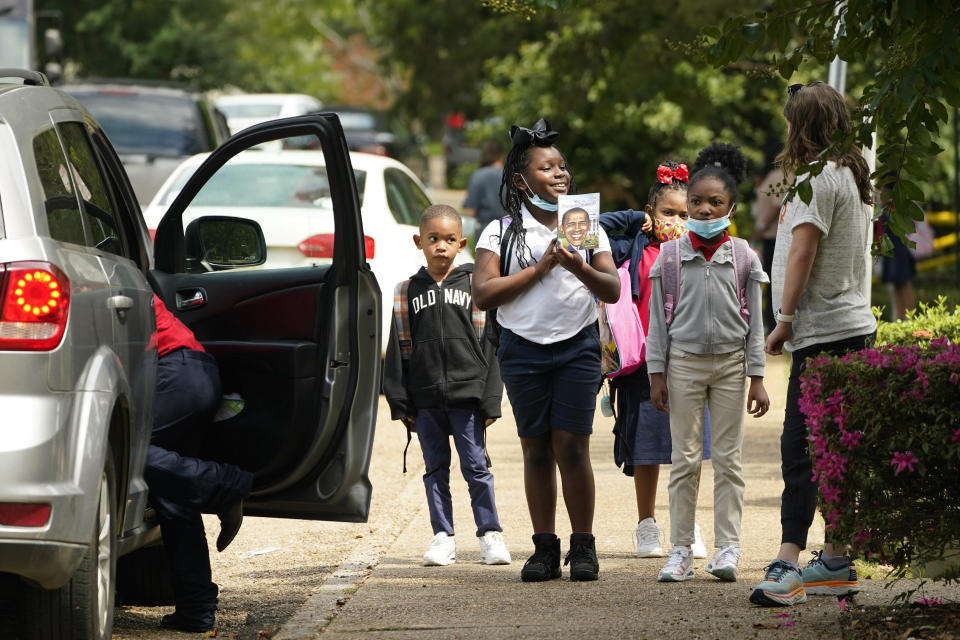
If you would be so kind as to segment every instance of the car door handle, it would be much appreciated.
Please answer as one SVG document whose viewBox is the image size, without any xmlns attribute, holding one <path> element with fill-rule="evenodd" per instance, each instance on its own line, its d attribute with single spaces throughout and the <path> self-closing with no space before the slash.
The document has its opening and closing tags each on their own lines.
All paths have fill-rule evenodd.
<svg viewBox="0 0 960 640">
<path fill-rule="evenodd" d="M 132 297 L 121 295 L 115 295 L 107 298 L 107 307 L 110 309 L 119 311 L 131 309 L 134 305 L 134 301 Z"/>
<path fill-rule="evenodd" d="M 197 291 L 183 293 L 179 292 L 176 293 L 176 306 L 178 310 L 186 310 L 196 308 L 207 304 L 203 290 L 195 290 Z"/>
</svg>

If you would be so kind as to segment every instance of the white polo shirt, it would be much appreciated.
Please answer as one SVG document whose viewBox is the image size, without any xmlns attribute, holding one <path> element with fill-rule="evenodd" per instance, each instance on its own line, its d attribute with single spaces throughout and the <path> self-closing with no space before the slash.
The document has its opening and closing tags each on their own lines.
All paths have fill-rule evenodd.
<svg viewBox="0 0 960 640">
<path fill-rule="evenodd" d="M 585 327 L 597 320 L 595 297 L 571 272 L 558 265 L 539 281 L 530 286 L 514 299 L 498 307 L 498 320 L 501 325 L 527 340 L 541 344 L 552 344 L 572 337 Z M 556 228 L 550 229 L 539 223 L 523 205 L 521 211 L 527 249 L 524 256 L 529 266 L 536 264 L 557 236 Z M 500 248 L 501 224 L 499 219 L 491 222 L 483 230 L 476 245 L 476 249 L 486 249 L 499 255 Z M 609 240 L 602 227 L 599 231 L 599 248 L 593 252 L 610 252 Z M 521 270 L 515 251 L 511 258 L 508 274 L 513 274 Z M 580 250 L 581 257 L 586 258 L 587 250 Z"/>
</svg>

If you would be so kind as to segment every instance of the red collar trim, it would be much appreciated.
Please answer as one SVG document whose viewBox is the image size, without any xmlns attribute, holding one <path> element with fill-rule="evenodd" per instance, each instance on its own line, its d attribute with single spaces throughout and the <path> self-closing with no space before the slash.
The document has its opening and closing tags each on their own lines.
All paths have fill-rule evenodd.
<svg viewBox="0 0 960 640">
<path fill-rule="evenodd" d="M 701 253 L 704 253 L 703 248 L 706 248 L 711 254 L 724 242 L 729 240 L 730 236 L 727 230 L 724 230 L 721 239 L 715 243 L 709 243 L 705 242 L 697 235 L 691 231 L 688 233 L 691 241 L 692 247 L 694 251 L 701 250 Z"/>
</svg>

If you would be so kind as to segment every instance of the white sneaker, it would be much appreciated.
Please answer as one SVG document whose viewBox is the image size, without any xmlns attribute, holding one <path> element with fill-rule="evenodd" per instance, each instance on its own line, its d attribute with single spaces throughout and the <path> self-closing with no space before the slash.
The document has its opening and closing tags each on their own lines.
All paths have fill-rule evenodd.
<svg viewBox="0 0 960 640">
<path fill-rule="evenodd" d="M 456 558 L 454 537 L 448 535 L 444 532 L 439 532 L 433 538 L 429 548 L 423 557 L 423 566 L 445 566 L 454 563 Z"/>
<path fill-rule="evenodd" d="M 707 558 L 707 553 L 706 548 L 703 541 L 699 525 L 695 523 L 695 540 L 692 546 L 693 557 L 698 559 Z"/>
<path fill-rule="evenodd" d="M 641 558 L 662 557 L 665 555 L 663 549 L 663 533 L 652 517 L 649 517 L 639 522 L 634 533 L 634 541 L 636 545 L 636 555 Z"/>
<path fill-rule="evenodd" d="M 679 582 L 689 580 L 694 578 L 693 558 L 692 552 L 690 547 L 682 546 L 675 546 L 671 548 L 665 567 L 658 573 L 658 581 L 665 582 Z"/>
<path fill-rule="evenodd" d="M 740 547 L 728 546 L 723 546 L 718 549 L 713 557 L 706 567 L 706 571 L 723 581 L 736 582 L 739 574 L 738 565 L 740 551 Z"/>
<path fill-rule="evenodd" d="M 509 552 L 504 543 L 502 533 L 492 530 L 484 533 L 484 535 L 478 538 L 481 549 L 481 560 L 483 564 L 491 565 L 506 564 L 511 564 L 511 557 Z"/>
</svg>

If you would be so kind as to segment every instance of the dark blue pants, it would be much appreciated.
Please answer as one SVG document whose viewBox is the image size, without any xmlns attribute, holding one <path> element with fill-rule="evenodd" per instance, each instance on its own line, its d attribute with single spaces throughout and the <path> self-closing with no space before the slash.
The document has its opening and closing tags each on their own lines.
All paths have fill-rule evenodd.
<svg viewBox="0 0 960 640">
<path fill-rule="evenodd" d="M 220 403 L 221 393 L 219 373 L 215 358 L 203 352 L 181 349 L 164 356 L 158 360 L 154 426 L 144 474 L 150 491 L 150 503 L 157 511 L 167 557 L 171 568 L 177 614 L 186 622 L 213 625 L 217 603 L 218 587 L 212 580 L 208 547 L 200 512 L 215 512 L 249 494 L 253 475 L 236 467 L 195 458 L 202 446 L 205 429 L 209 426 Z"/>
<path fill-rule="evenodd" d="M 493 477 L 487 466 L 484 445 L 485 434 L 484 421 L 475 409 L 448 408 L 444 409 L 419 409 L 415 421 L 418 436 L 425 464 L 424 482 L 431 523 L 434 534 L 441 532 L 454 535 L 450 479 L 451 451 L 449 439 L 452 435 L 459 456 L 461 472 L 468 485 L 478 538 L 488 531 L 502 531 L 499 521 L 495 502 Z"/>
<path fill-rule="evenodd" d="M 782 543 L 794 543 L 804 550 L 809 529 L 812 524 L 818 501 L 819 487 L 812 477 L 812 463 L 808 448 L 808 429 L 805 422 L 806 417 L 799 409 L 801 378 L 805 371 L 807 359 L 824 352 L 835 356 L 869 347 L 874 341 L 875 333 L 828 343 L 814 345 L 793 351 L 787 393 L 783 433 L 781 439 L 782 474 L 784 482 L 781 505 Z"/>
</svg>

